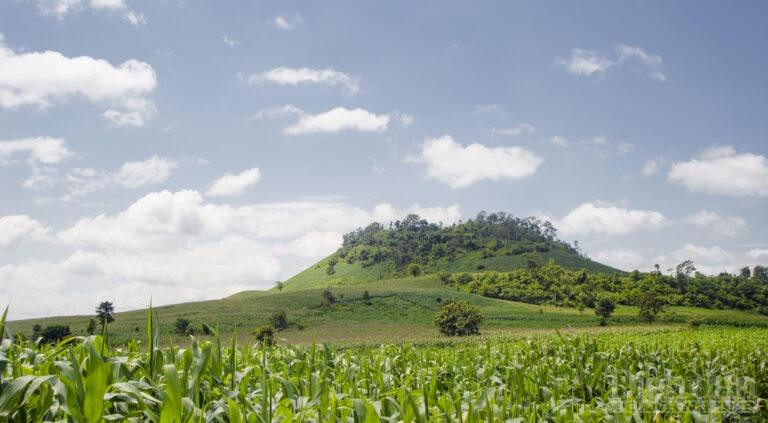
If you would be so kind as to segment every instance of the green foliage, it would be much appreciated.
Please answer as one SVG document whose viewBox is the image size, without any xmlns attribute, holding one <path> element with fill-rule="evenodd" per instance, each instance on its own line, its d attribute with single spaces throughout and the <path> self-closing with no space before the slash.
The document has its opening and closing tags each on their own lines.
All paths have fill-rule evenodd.
<svg viewBox="0 0 768 423">
<path fill-rule="evenodd" d="M 104 326 L 103 325 L 114 322 L 115 318 L 114 317 L 114 304 L 108 301 L 102 301 L 95 309 L 96 317 L 100 325 Z"/>
<path fill-rule="evenodd" d="M 277 331 L 281 331 L 285 330 L 289 327 L 289 323 L 286 312 L 283 310 L 276 312 L 271 315 L 269 321 L 271 326 Z"/>
<path fill-rule="evenodd" d="M 95 319 L 89 319 L 89 321 L 88 325 L 86 329 L 86 333 L 89 335 L 94 335 L 96 332 L 97 327 L 97 323 Z"/>
<path fill-rule="evenodd" d="M 410 275 L 416 277 L 420 276 L 422 272 L 422 268 L 419 264 L 415 263 L 410 263 L 407 267 L 406 272 Z"/>
<path fill-rule="evenodd" d="M 362 297 L 363 300 L 366 305 L 370 305 L 372 304 L 371 300 L 371 296 L 368 290 L 365 290 Z"/>
<path fill-rule="evenodd" d="M 322 293 L 323 300 L 326 305 L 330 305 L 335 304 L 337 300 L 333 293 L 329 290 L 324 290 Z"/>
<path fill-rule="evenodd" d="M 753 276 L 749 278 L 723 273 L 717 276 L 707 276 L 699 273 L 689 276 L 693 264 L 685 261 L 674 275 L 662 275 L 656 272 L 645 273 L 634 271 L 624 275 L 589 272 L 583 270 L 571 271 L 551 261 L 535 268 L 517 269 L 507 272 L 493 272 L 441 274 L 441 278 L 446 285 L 457 287 L 466 292 L 494 298 L 538 304 L 545 304 L 576 307 L 580 304 L 593 308 L 598 297 L 611 296 L 618 304 L 639 306 L 643 308 L 643 317 L 652 321 L 665 305 L 686 306 L 709 308 L 751 310 L 759 311 L 764 307 L 768 308 L 768 283 L 763 283 Z"/>
<path fill-rule="evenodd" d="M 42 342 L 47 343 L 57 343 L 63 339 L 71 335 L 71 331 L 69 326 L 65 325 L 52 325 L 50 326 L 45 326 L 40 333 L 40 337 L 42 337 Z"/>
<path fill-rule="evenodd" d="M 603 326 L 607 325 L 607 319 L 611 317 L 615 309 L 615 304 L 609 297 L 605 297 L 600 299 L 597 303 L 595 310 L 595 314 L 601 317 L 600 325 Z"/>
<path fill-rule="evenodd" d="M 270 346 L 274 344 L 274 340 L 275 330 L 272 326 L 266 325 L 255 329 L 254 334 L 255 338 L 261 345 Z"/>
<path fill-rule="evenodd" d="M 175 324 L 175 329 L 177 334 L 184 335 L 191 335 L 194 331 L 190 320 L 186 318 L 177 318 Z"/>
<path fill-rule="evenodd" d="M 442 334 L 450 336 L 457 336 L 476 335 L 480 333 L 479 327 L 483 320 L 483 315 L 479 308 L 462 300 L 454 300 L 444 304 L 434 318 L 434 322 Z"/>
<path fill-rule="evenodd" d="M 228 348 L 218 339 L 203 343 L 193 339 L 188 346 L 141 350 L 137 345 L 122 351 L 106 351 L 101 336 L 79 338 L 64 345 L 38 345 L 20 340 L 0 342 L 0 421 L 12 423 L 33 422 L 100 422 L 104 421 L 201 422 L 396 422 L 460 422 L 682 421 L 767 421 L 768 411 L 763 405 L 768 387 L 768 331 L 757 329 L 703 329 L 639 333 L 624 332 L 599 335 L 496 338 L 481 342 L 450 342 L 364 346 L 354 348 L 278 346 L 268 348 L 238 347 L 234 336 Z M 152 330 L 154 319 L 149 311 L 147 327 Z"/>
</svg>

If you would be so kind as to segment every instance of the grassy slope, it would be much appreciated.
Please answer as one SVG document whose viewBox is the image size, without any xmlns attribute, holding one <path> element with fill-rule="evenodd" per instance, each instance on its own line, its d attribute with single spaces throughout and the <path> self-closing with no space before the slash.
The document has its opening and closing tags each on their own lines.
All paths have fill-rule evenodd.
<svg viewBox="0 0 768 423">
<path fill-rule="evenodd" d="M 335 267 L 336 272 L 331 276 L 326 273 L 328 257 L 302 271 L 285 282 L 285 290 L 298 290 L 311 288 L 349 286 L 405 275 L 403 269 L 398 269 L 389 262 L 363 268 L 359 263 L 349 264 L 341 259 Z M 441 271 L 450 272 L 475 272 L 485 270 L 508 271 L 522 266 L 522 256 L 497 255 L 493 257 L 483 258 L 480 250 L 460 257 L 453 261 L 440 260 L 425 267 L 425 272 L 429 273 Z M 536 253 L 539 262 L 544 263 L 551 259 L 564 267 L 571 269 L 585 269 L 593 271 L 611 273 L 620 271 L 614 268 L 566 252 L 562 250 L 556 250 L 545 253 Z M 482 270 L 478 266 L 483 266 Z"/>
<path fill-rule="evenodd" d="M 593 311 L 588 309 L 581 313 L 577 309 L 534 305 L 486 298 L 445 288 L 434 275 L 417 278 L 406 278 L 378 281 L 354 286 L 331 288 L 339 302 L 331 307 L 322 307 L 322 289 L 275 292 L 252 291 L 240 293 L 225 299 L 157 307 L 160 324 L 161 340 L 165 343 L 183 343 L 183 337 L 173 334 L 173 324 L 178 317 L 190 318 L 197 329 L 201 323 L 220 324 L 222 333 L 227 334 L 234 330 L 240 339 L 249 342 L 254 328 L 267 323 L 270 314 L 284 309 L 295 326 L 279 335 L 289 342 L 331 341 L 347 343 L 368 341 L 427 340 L 440 338 L 432 324 L 432 317 L 442 302 L 452 298 L 461 298 L 478 305 L 486 316 L 485 333 L 492 334 L 561 328 L 594 328 L 598 320 Z M 681 323 L 693 318 L 750 323 L 768 326 L 768 318 L 755 313 L 726 310 L 709 310 L 679 307 L 672 307 L 660 317 L 660 324 Z M 116 322 L 110 326 L 111 339 L 123 342 L 133 336 L 143 339 L 146 310 L 118 313 Z M 9 331 L 31 334 L 33 325 L 68 324 L 75 334 L 84 334 L 90 315 L 9 322 Z M 636 308 L 620 306 L 616 311 L 612 325 L 639 325 Z M 368 306 L 361 298 L 366 289 L 373 298 Z"/>
</svg>

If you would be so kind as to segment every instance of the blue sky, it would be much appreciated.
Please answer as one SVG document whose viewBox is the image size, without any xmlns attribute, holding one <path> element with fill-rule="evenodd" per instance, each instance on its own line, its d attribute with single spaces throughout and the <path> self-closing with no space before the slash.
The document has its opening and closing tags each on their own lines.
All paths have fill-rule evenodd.
<svg viewBox="0 0 768 423">
<path fill-rule="evenodd" d="M 445 224 L 474 216 L 481 209 L 552 219 L 564 240 L 578 240 L 588 256 L 623 269 L 667 267 L 691 258 L 702 272 L 715 273 L 768 262 L 768 139 L 768 26 L 768 6 L 761 2 L 483 2 L 364 2 L 68 0 L 13 0 L 0 3 L 0 302 L 10 300 L 13 317 L 86 313 L 101 299 L 111 299 L 123 310 L 147 305 L 150 295 L 159 303 L 218 298 L 240 290 L 266 288 L 333 251 L 343 233 L 374 220 L 388 221 L 413 211 Z"/>
</svg>

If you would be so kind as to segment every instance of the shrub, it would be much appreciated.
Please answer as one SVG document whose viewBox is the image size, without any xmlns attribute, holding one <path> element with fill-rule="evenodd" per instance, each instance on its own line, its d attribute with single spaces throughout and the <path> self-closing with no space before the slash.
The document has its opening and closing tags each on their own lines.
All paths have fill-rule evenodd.
<svg viewBox="0 0 768 423">
<path fill-rule="evenodd" d="M 479 327 L 483 320 L 483 316 L 479 308 L 462 300 L 453 300 L 444 304 L 435 316 L 433 321 L 441 333 L 450 336 L 461 336 L 479 334 Z"/>
<path fill-rule="evenodd" d="M 336 298 L 330 290 L 324 290 L 322 294 L 324 300 L 326 304 L 330 305 L 335 303 L 336 302 Z"/>
<path fill-rule="evenodd" d="M 283 331 L 289 327 L 289 322 L 287 318 L 287 315 L 285 311 L 280 311 L 271 315 L 269 319 L 271 325 L 275 330 L 279 331 Z"/>
<path fill-rule="evenodd" d="M 270 346 L 274 345 L 274 333 L 275 331 L 273 327 L 269 325 L 265 325 L 255 330 L 254 333 L 256 340 L 262 345 L 266 346 Z"/>
<path fill-rule="evenodd" d="M 699 328 L 702 323 L 703 322 L 699 319 L 693 319 L 689 321 L 689 326 L 694 329 Z"/>
<path fill-rule="evenodd" d="M 615 308 L 615 305 L 611 299 L 606 297 L 599 300 L 596 307 L 595 312 L 597 315 L 601 317 L 600 326 L 607 326 L 607 320 L 612 314 Z"/>
<path fill-rule="evenodd" d="M 52 325 L 46 327 L 42 330 L 40 335 L 44 343 L 56 343 L 67 337 L 71 335 L 70 327 L 66 325 Z"/>
<path fill-rule="evenodd" d="M 177 318 L 175 325 L 175 329 L 177 334 L 184 335 L 188 335 L 193 333 L 193 329 L 191 325 L 191 320 L 184 318 Z"/>
<path fill-rule="evenodd" d="M 202 323 L 201 326 L 201 333 L 204 335 L 210 335 L 214 332 L 213 331 L 209 325 L 205 323 Z"/>
<path fill-rule="evenodd" d="M 372 304 L 371 299 L 371 297 L 368 291 L 364 291 L 362 298 L 364 302 L 366 305 L 370 305 Z"/>
<path fill-rule="evenodd" d="M 407 273 L 411 275 L 412 276 L 417 277 L 421 275 L 422 271 L 422 269 L 420 265 L 415 263 L 412 263 L 407 266 Z"/>
</svg>

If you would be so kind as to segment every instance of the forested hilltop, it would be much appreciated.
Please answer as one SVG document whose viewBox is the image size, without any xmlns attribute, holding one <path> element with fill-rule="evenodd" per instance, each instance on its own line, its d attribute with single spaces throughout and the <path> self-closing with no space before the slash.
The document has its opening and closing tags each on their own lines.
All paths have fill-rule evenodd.
<svg viewBox="0 0 768 423">
<path fill-rule="evenodd" d="M 395 277 L 437 273 L 441 271 L 454 272 L 475 272 L 488 270 L 507 271 L 536 264 L 544 264 L 551 260 L 568 269 L 586 269 L 592 271 L 608 273 L 621 273 L 616 269 L 593 261 L 580 253 L 577 245 L 572 245 L 557 238 L 556 228 L 549 223 L 533 217 L 519 218 L 503 212 L 495 213 L 480 212 L 474 219 L 450 225 L 432 223 L 414 214 L 386 226 L 376 222 L 344 235 L 341 247 L 333 254 L 282 284 L 287 289 L 300 289 L 312 287 L 356 284 Z"/>
</svg>

